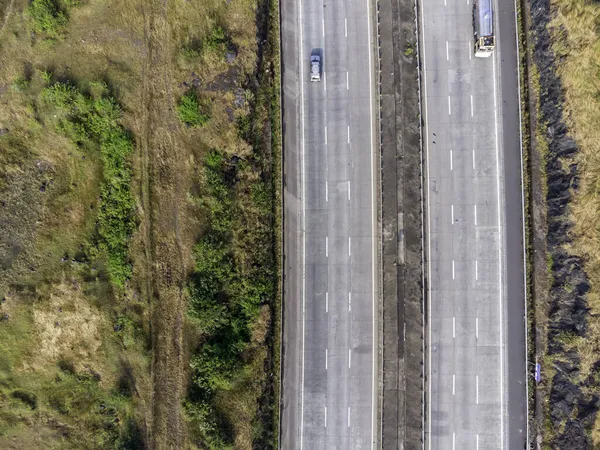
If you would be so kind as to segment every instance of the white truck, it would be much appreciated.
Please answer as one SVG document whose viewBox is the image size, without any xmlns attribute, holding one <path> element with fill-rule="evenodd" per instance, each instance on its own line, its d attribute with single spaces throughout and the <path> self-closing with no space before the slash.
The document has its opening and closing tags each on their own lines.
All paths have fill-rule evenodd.
<svg viewBox="0 0 600 450">
<path fill-rule="evenodd" d="M 494 33 L 492 0 L 474 0 L 473 5 L 473 19 L 475 43 L 475 57 L 490 57 L 495 47 L 495 38 Z"/>
</svg>

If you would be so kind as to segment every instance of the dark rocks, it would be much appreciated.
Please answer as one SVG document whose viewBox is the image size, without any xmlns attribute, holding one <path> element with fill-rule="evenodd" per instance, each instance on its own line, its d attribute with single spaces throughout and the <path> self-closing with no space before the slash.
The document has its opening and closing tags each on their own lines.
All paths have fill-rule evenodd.
<svg viewBox="0 0 600 450">
<path fill-rule="evenodd" d="M 581 362 L 577 353 L 565 350 L 564 336 L 585 337 L 588 332 L 589 309 L 586 296 L 590 288 L 581 257 L 568 253 L 567 249 L 572 237 L 572 224 L 569 219 L 569 205 L 573 194 L 578 187 L 577 165 L 571 160 L 578 150 L 577 144 L 571 136 L 563 118 L 562 106 L 564 99 L 562 84 L 555 71 L 556 64 L 560 64 L 552 50 L 552 41 L 547 27 L 552 18 L 549 0 L 530 0 L 533 50 L 533 58 L 540 74 L 540 112 L 539 123 L 546 125 L 546 139 L 549 145 L 546 159 L 548 228 L 547 233 L 547 249 L 552 262 L 551 269 L 553 278 L 550 294 L 548 337 L 548 353 L 557 357 L 554 364 L 555 373 L 550 389 L 547 413 L 552 423 L 553 437 L 545 443 L 551 448 L 569 448 L 578 449 L 591 448 L 589 432 L 595 420 L 599 404 L 598 396 L 583 393 L 590 391 L 589 387 L 597 386 L 597 381 L 591 376 L 584 380 L 580 372 Z"/>
<path fill-rule="evenodd" d="M 235 50 L 229 49 L 231 50 L 226 51 L 225 55 L 225 59 L 228 64 L 233 64 L 235 61 L 237 57 L 237 53 Z"/>
</svg>

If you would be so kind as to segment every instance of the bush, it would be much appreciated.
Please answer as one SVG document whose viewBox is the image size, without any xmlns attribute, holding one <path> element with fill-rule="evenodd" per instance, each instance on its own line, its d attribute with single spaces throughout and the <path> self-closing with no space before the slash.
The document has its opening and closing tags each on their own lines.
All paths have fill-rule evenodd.
<svg viewBox="0 0 600 450">
<path fill-rule="evenodd" d="M 257 161 L 246 161 L 235 158 L 230 159 L 224 152 L 213 150 L 206 155 L 202 175 L 203 194 L 201 204 L 209 220 L 209 229 L 194 248 L 195 268 L 188 285 L 189 301 L 188 315 L 195 320 L 204 337 L 203 343 L 191 358 L 192 378 L 197 394 L 193 404 L 197 414 L 213 411 L 216 392 L 233 390 L 251 371 L 247 354 L 257 343 L 252 341 L 252 333 L 262 306 L 272 301 L 275 294 L 274 263 L 272 256 L 272 230 L 271 226 L 272 192 L 267 184 L 251 176 L 257 169 Z M 218 421 L 223 420 L 218 427 L 211 427 L 203 433 L 206 444 L 213 439 L 227 439 L 226 425 L 232 425 L 217 414 Z M 224 441 L 216 441 L 222 446 L 208 447 L 221 449 Z"/>
<path fill-rule="evenodd" d="M 30 392 L 22 390 L 18 390 L 13 391 L 11 395 L 12 397 L 21 401 L 29 407 L 30 409 L 35 410 L 37 407 L 37 396 Z"/>
<path fill-rule="evenodd" d="M 205 125 L 210 119 L 210 105 L 206 102 L 199 102 L 197 95 L 194 91 L 189 91 L 181 97 L 177 107 L 178 116 L 183 123 L 190 127 L 196 127 Z"/>
<path fill-rule="evenodd" d="M 33 24 L 33 30 L 37 33 L 43 34 L 50 38 L 57 39 L 64 33 L 64 29 L 67 23 L 67 18 L 64 12 L 54 0 L 32 0 L 28 9 L 28 13 L 32 20 Z"/>
<path fill-rule="evenodd" d="M 107 270 L 114 285 L 122 288 L 132 272 L 128 259 L 129 239 L 135 227 L 133 218 L 134 201 L 130 191 L 131 169 L 128 158 L 133 151 L 133 143 L 131 137 L 120 124 L 121 110 L 112 97 L 103 97 L 93 98 L 84 94 L 71 85 L 59 82 L 44 89 L 42 99 L 54 108 L 58 118 L 57 129 L 77 143 L 94 151 L 99 150 L 103 166 L 103 183 L 101 187 L 101 200 L 97 219 L 98 249 L 106 252 L 108 260 Z"/>
<path fill-rule="evenodd" d="M 224 56 L 227 50 L 232 47 L 231 39 L 230 39 L 225 30 L 225 29 L 220 26 L 215 26 L 207 37 L 204 41 L 202 47 L 204 52 L 210 52 L 222 56 Z"/>
</svg>

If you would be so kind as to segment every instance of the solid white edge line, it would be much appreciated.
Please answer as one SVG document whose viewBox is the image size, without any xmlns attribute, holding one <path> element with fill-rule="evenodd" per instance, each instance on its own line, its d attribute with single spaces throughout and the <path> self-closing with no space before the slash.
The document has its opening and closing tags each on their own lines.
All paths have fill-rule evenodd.
<svg viewBox="0 0 600 450">
<path fill-rule="evenodd" d="M 525 217 L 525 195 L 523 191 L 524 182 L 523 153 L 523 143 L 522 126 L 523 120 L 521 106 L 521 80 L 520 73 L 517 71 L 517 91 L 519 102 L 519 132 L 521 164 L 520 163 L 521 172 L 522 212 L 522 232 L 523 254 L 523 269 L 524 301 L 524 307 L 525 313 L 524 317 L 528 317 L 527 288 L 527 257 L 526 240 Z M 525 335 L 525 387 L 526 393 L 525 398 L 529 399 L 529 379 L 527 375 L 528 369 L 528 325 L 527 320 L 524 321 Z M 515 28 L 516 62 L 516 67 L 519 67 L 520 61 L 519 34 L 518 8 L 516 0 L 514 0 Z M 526 438 L 526 448 L 530 448 L 529 435 L 529 421 L 526 419 L 525 424 L 526 430 L 525 434 Z M 529 405 L 526 400 L 525 405 L 526 413 L 525 417 L 529 417 Z"/>
<path fill-rule="evenodd" d="M 427 391 L 423 396 L 423 401 L 427 400 L 427 404 L 422 407 L 427 409 L 427 413 L 423 415 L 423 421 L 427 417 L 427 422 L 424 426 L 424 442 L 427 442 L 428 449 L 431 450 L 431 438 L 432 422 L 431 418 L 432 406 L 431 396 L 432 388 L 432 384 L 431 369 L 432 363 L 431 340 L 432 336 L 431 325 L 431 306 L 432 301 L 431 278 L 431 264 L 428 262 L 431 254 L 431 228 L 429 192 L 429 139 L 423 139 L 425 147 L 425 185 L 423 189 L 426 201 L 427 234 L 426 259 L 424 262 L 427 266 L 426 296 L 424 299 L 427 303 L 427 323 L 422 325 L 427 327 L 427 358 L 428 362 L 427 367 Z M 427 112 L 426 47 L 421 39 L 425 34 L 423 2 L 419 1 L 421 29 L 418 33 L 418 38 L 423 45 L 420 45 L 422 57 L 421 63 L 423 68 L 422 71 L 423 80 L 422 85 L 424 94 L 421 103 L 423 106 L 423 118 L 424 135 L 427 136 L 428 129 L 427 120 L 428 113 Z"/>
<path fill-rule="evenodd" d="M 365 0 L 367 16 L 367 22 L 369 57 L 369 77 L 370 133 L 371 157 L 371 190 L 372 212 L 373 219 L 372 224 L 372 284 L 373 288 L 372 297 L 372 333 L 373 337 L 372 348 L 372 358 L 373 362 L 372 369 L 372 398 L 371 449 L 373 450 L 375 445 L 375 427 L 377 410 L 376 387 L 377 382 L 376 375 L 376 358 L 377 354 L 376 337 L 376 321 L 377 277 L 376 262 L 377 258 L 376 243 L 377 215 L 377 206 L 375 194 L 375 181 L 376 179 L 374 175 L 376 154 L 373 143 L 373 130 L 374 126 L 373 117 L 373 64 L 371 26 L 371 17 L 370 0 Z"/>
<path fill-rule="evenodd" d="M 504 428 L 504 352 L 505 348 L 504 341 L 504 320 L 503 275 L 502 234 L 503 230 L 502 223 L 501 193 L 500 178 L 500 154 L 498 138 L 497 90 L 496 53 L 493 59 L 494 92 L 496 149 L 497 177 L 497 197 L 498 207 L 497 209 L 499 233 L 499 249 L 498 253 L 499 263 L 499 287 L 500 293 L 499 297 L 500 329 L 500 401 L 501 409 L 500 413 L 501 421 L 501 443 L 500 447 L 504 448 L 505 429 Z"/>
<path fill-rule="evenodd" d="M 299 49 L 300 85 L 300 101 L 301 109 L 300 114 L 301 122 L 301 178 L 302 212 L 302 239 L 303 243 L 302 256 L 302 355 L 301 359 L 302 363 L 301 382 L 300 388 L 301 392 L 300 431 L 300 450 L 303 450 L 304 398 L 305 362 L 305 333 L 306 299 L 306 207 L 305 199 L 306 195 L 305 170 L 305 141 L 304 118 L 304 61 L 303 52 L 302 11 L 302 0 L 298 0 L 299 22 Z"/>
</svg>

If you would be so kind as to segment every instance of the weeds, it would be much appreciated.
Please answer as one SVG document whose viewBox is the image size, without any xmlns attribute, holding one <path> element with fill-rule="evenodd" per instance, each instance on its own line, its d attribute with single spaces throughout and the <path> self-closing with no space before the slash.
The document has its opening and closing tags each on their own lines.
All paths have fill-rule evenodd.
<svg viewBox="0 0 600 450">
<path fill-rule="evenodd" d="M 203 44 L 203 51 L 206 52 L 216 54 L 214 55 L 224 56 L 225 52 L 232 46 L 231 40 L 227 34 L 223 27 L 216 25 L 212 30 L 208 37 L 206 39 Z"/>
<path fill-rule="evenodd" d="M 202 204 L 209 217 L 210 229 L 195 247 L 196 266 L 189 285 L 189 313 L 205 336 L 205 342 L 191 359 L 196 396 L 193 410 L 197 415 L 212 407 L 217 391 L 231 391 L 247 368 L 244 356 L 253 345 L 263 345 L 252 341 L 252 330 L 260 312 L 260 305 L 271 302 L 274 294 L 273 266 L 268 255 L 272 244 L 262 227 L 248 228 L 240 235 L 232 231 L 244 228 L 242 224 L 263 217 L 268 219 L 270 203 L 268 195 L 260 189 L 256 192 L 255 186 L 264 187 L 259 181 L 257 185 L 247 186 L 242 181 L 253 168 L 246 162 L 228 160 L 223 153 L 215 150 L 206 155 L 204 170 L 204 193 Z M 244 205 L 240 196 L 249 187 L 255 191 L 250 203 Z M 207 442 L 217 439 L 213 427 L 205 428 Z M 218 442 L 227 442 L 228 438 L 221 433 Z"/>
<path fill-rule="evenodd" d="M 106 252 L 108 259 L 108 272 L 113 283 L 119 288 L 123 288 L 125 283 L 131 276 L 132 271 L 128 259 L 128 248 L 130 237 L 135 227 L 133 216 L 134 202 L 130 191 L 131 169 L 128 159 L 133 150 L 132 139 L 119 123 L 122 111 L 111 97 L 99 96 L 94 98 L 84 94 L 72 85 L 61 83 L 57 83 L 44 89 L 42 99 L 54 108 L 57 119 L 56 128 L 77 144 L 92 151 L 99 150 L 103 164 L 103 182 L 101 186 L 101 199 L 97 222 L 98 248 Z"/>
<path fill-rule="evenodd" d="M 28 9 L 28 13 L 32 21 L 34 31 L 47 37 L 53 39 L 59 39 L 64 33 L 67 22 L 67 17 L 64 10 L 60 7 L 56 0 L 32 0 Z"/>
<path fill-rule="evenodd" d="M 177 110 L 179 118 L 183 123 L 190 127 L 197 127 L 205 125 L 210 119 L 210 105 L 208 102 L 199 100 L 195 91 L 190 91 L 182 96 L 177 106 Z"/>
</svg>

